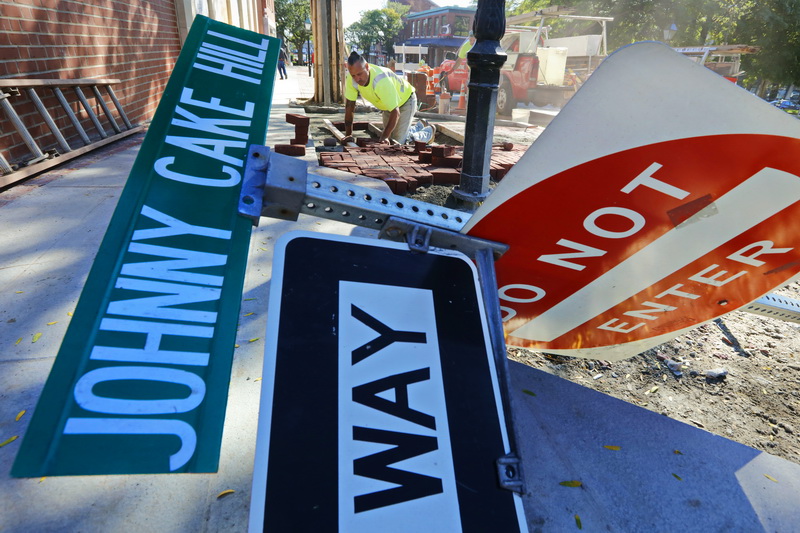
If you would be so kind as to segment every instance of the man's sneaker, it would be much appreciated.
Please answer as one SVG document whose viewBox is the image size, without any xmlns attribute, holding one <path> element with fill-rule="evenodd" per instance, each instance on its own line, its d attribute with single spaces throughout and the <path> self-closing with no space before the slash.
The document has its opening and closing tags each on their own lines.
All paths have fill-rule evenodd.
<svg viewBox="0 0 800 533">
<path fill-rule="evenodd" d="M 413 141 L 420 142 L 424 142 L 430 144 L 434 139 L 436 130 L 434 126 L 429 124 L 421 129 L 410 134 Z"/>
</svg>

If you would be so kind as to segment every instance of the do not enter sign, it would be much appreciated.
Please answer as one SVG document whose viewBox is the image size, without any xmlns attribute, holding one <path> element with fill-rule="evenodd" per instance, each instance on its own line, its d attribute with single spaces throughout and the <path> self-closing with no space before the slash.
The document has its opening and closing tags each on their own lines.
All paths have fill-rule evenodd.
<svg viewBox="0 0 800 533">
<path fill-rule="evenodd" d="M 616 52 L 591 78 L 470 221 L 469 234 L 509 243 L 510 249 L 496 264 L 508 344 L 559 353 L 612 360 L 626 358 L 667 340 L 685 330 L 747 304 L 800 273 L 800 233 L 796 223 L 800 216 L 800 123 L 711 72 L 657 43 L 642 43 Z"/>
</svg>

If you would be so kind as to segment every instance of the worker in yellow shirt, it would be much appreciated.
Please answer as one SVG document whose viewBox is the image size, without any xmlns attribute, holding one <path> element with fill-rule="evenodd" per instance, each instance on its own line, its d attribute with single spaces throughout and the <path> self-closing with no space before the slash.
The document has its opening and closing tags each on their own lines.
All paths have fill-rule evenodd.
<svg viewBox="0 0 800 533">
<path fill-rule="evenodd" d="M 458 51 L 457 55 L 457 59 L 454 65 L 453 70 L 457 68 L 462 64 L 467 64 L 467 54 L 474 44 L 476 40 L 472 31 L 470 31 L 468 37 L 461 46 Z"/>
<path fill-rule="evenodd" d="M 352 142 L 352 126 L 356 100 L 359 95 L 383 112 L 383 131 L 379 139 L 380 143 L 389 143 L 391 139 L 401 144 L 406 142 L 410 126 L 417 108 L 417 100 L 414 87 L 406 80 L 388 68 L 370 64 L 357 52 L 352 52 L 347 61 L 348 72 L 345 81 L 345 137 L 342 142 Z"/>
</svg>

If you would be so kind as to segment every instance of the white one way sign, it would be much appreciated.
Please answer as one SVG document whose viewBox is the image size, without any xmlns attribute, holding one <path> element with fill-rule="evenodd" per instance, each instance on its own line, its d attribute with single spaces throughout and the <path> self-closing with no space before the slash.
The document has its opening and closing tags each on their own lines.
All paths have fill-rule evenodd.
<svg viewBox="0 0 800 533">
<path fill-rule="evenodd" d="M 286 235 L 276 247 L 271 294 L 250 525 L 251 530 L 302 531 L 393 532 L 526 531 L 520 496 L 499 487 L 495 462 L 510 451 L 484 313 L 473 265 L 461 254 L 450 252 L 411 253 L 404 244 L 300 232 Z"/>
</svg>

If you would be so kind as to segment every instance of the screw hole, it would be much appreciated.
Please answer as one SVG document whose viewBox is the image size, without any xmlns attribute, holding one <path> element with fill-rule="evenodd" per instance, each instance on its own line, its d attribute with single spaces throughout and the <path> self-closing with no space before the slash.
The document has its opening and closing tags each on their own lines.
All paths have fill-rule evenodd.
<svg viewBox="0 0 800 533">
<path fill-rule="evenodd" d="M 434 212 L 433 211 L 429 209 L 429 210 L 426 211 L 426 212 L 429 216 L 433 216 L 434 214 Z"/>
<path fill-rule="evenodd" d="M 295 180 L 295 178 L 290 176 L 288 178 L 289 183 L 290 182 L 296 181 Z"/>
<path fill-rule="evenodd" d="M 367 194 L 364 195 L 364 200 L 369 201 L 373 200 L 372 199 L 371 195 Z"/>
<path fill-rule="evenodd" d="M 354 191 L 350 190 L 347 190 L 346 194 L 350 197 L 354 197 L 355 195 Z"/>
<path fill-rule="evenodd" d="M 320 188 L 321 186 L 319 182 L 312 182 L 312 187 L 315 188 Z"/>
<path fill-rule="evenodd" d="M 388 204 L 388 200 L 386 198 L 382 198 L 381 197 L 380 202 L 382 205 L 386 205 Z"/>
<path fill-rule="evenodd" d="M 379 218 L 376 218 L 375 221 L 376 224 L 382 224 L 383 222 L 383 220 Z"/>
<path fill-rule="evenodd" d="M 251 205 L 254 204 L 255 200 L 254 198 L 248 195 L 249 196 L 245 196 L 242 198 L 242 202 L 247 205 Z"/>
<path fill-rule="evenodd" d="M 416 206 L 412 206 L 411 208 L 413 212 L 417 213 L 418 211 L 419 213 L 419 208 Z"/>
<path fill-rule="evenodd" d="M 338 188 L 335 186 L 331 186 L 330 189 L 331 192 L 334 193 L 338 192 Z"/>
<path fill-rule="evenodd" d="M 401 202 L 397 202 L 396 204 L 397 208 L 402 209 L 404 206 L 405 205 Z"/>
<path fill-rule="evenodd" d="M 442 213 L 441 215 L 443 219 L 447 220 L 449 218 L 447 214 L 446 213 Z"/>
<path fill-rule="evenodd" d="M 463 220 L 459 217 L 456 217 L 456 221 L 459 223 L 463 222 L 461 221 Z"/>
</svg>

